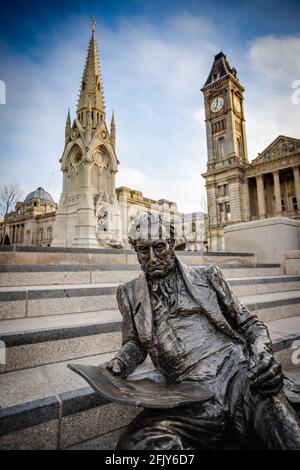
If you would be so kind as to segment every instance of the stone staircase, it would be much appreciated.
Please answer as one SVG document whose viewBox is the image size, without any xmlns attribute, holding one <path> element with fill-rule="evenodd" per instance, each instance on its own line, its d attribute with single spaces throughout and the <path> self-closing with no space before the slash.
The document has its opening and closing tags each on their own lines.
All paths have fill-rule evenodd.
<svg viewBox="0 0 300 470">
<path fill-rule="evenodd" d="M 120 432 L 139 410 L 135 408 L 108 402 L 95 394 L 82 379 L 67 368 L 67 362 L 99 364 L 111 358 L 121 345 L 121 316 L 117 309 L 115 294 L 119 284 L 138 276 L 140 272 L 135 253 L 131 250 L 110 250 L 50 249 L 20 247 L 16 249 L 9 248 L 0 252 L 0 339 L 6 345 L 6 364 L 0 366 L 0 447 L 5 449 L 20 448 L 112 448 Z M 300 275 L 286 276 L 279 264 L 257 264 L 255 254 L 237 253 L 211 253 L 177 252 L 178 256 L 187 264 L 217 263 L 239 297 L 268 324 L 274 343 L 274 348 L 284 363 L 285 369 L 295 376 L 295 367 L 291 362 L 290 348 L 294 340 L 300 338 Z M 147 360 L 134 374 L 141 374 L 153 366 Z"/>
</svg>

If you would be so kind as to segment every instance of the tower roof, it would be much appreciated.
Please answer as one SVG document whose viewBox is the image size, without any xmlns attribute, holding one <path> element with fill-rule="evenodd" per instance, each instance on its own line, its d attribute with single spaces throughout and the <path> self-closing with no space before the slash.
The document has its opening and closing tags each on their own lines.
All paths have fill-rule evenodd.
<svg viewBox="0 0 300 470">
<path fill-rule="evenodd" d="M 92 21 L 92 33 L 87 53 L 84 69 L 81 85 L 80 94 L 77 106 L 77 112 L 87 109 L 89 100 L 90 97 L 91 108 L 103 113 L 105 112 L 105 104 L 102 80 L 98 51 L 95 33 L 95 20 Z"/>
<path fill-rule="evenodd" d="M 35 191 L 30 192 L 26 197 L 24 201 L 24 203 L 31 203 L 33 199 L 38 199 L 44 202 L 49 202 L 54 203 L 52 196 L 43 188 L 42 187 L 38 187 Z"/>
<path fill-rule="evenodd" d="M 232 76 L 233 77 L 237 80 L 238 80 L 237 76 L 237 72 L 235 68 L 231 67 L 229 63 L 225 54 L 224 55 L 223 51 L 220 52 L 214 56 L 214 61 L 211 68 L 209 75 L 203 87 L 204 88 L 214 82 L 228 75 Z"/>
</svg>

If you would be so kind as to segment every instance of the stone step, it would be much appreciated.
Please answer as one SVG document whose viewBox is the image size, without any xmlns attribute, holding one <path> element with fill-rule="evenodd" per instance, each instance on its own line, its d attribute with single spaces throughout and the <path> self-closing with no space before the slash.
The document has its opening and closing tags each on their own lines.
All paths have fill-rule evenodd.
<svg viewBox="0 0 300 470">
<path fill-rule="evenodd" d="M 98 353 L 105 353 L 119 348 L 121 344 L 121 316 L 118 310 L 103 310 L 84 313 L 74 313 L 60 316 L 36 317 L 6 320 L 1 322 L 1 329 L 0 340 L 6 345 L 6 365 L 1 367 L 2 372 L 56 362 L 63 360 L 78 358 L 84 356 L 91 356 Z M 267 321 L 299 315 L 300 297 L 300 291 L 290 291 L 241 297 L 250 310 L 255 311 L 262 320 Z"/>
<path fill-rule="evenodd" d="M 138 264 L 107 264 L 81 265 L 77 264 L 69 265 L 38 265 L 28 265 L 23 264 L 9 265 L 0 265 L 0 287 L 43 285 L 80 284 L 111 283 L 109 282 L 122 283 L 131 280 L 139 276 L 141 272 L 140 268 Z M 222 265 L 222 271 L 226 277 L 240 277 L 267 276 L 278 275 L 282 274 L 282 267 L 278 264 L 258 264 L 254 265 L 248 264 L 226 263 Z"/>
<path fill-rule="evenodd" d="M 112 403 L 99 396 L 76 374 L 67 368 L 67 361 L 54 364 L 0 375 L 0 449 L 63 449 L 96 436 L 101 435 L 110 440 L 101 448 L 108 448 L 111 444 L 110 433 L 115 434 L 130 422 L 140 410 L 140 408 Z M 114 353 L 112 352 L 71 361 L 75 363 L 88 363 L 97 365 L 108 361 Z M 149 361 L 136 370 L 135 375 L 152 368 Z"/>
<path fill-rule="evenodd" d="M 0 264 L 4 265 L 11 264 L 55 264 L 87 264 L 91 265 L 96 264 L 137 264 L 137 259 L 136 254 L 134 250 L 124 249 L 101 249 L 71 248 L 33 247 L 22 246 L 12 247 L 8 247 L 0 246 Z M 176 251 L 177 256 L 186 264 L 209 264 L 213 263 L 218 264 L 230 263 L 249 264 L 255 265 L 257 256 L 253 253 L 227 252 L 204 252 L 182 251 Z"/>
<path fill-rule="evenodd" d="M 232 287 L 237 296 L 247 296 L 259 294 L 264 294 L 288 291 L 299 290 L 300 294 L 300 276 L 291 276 L 285 275 L 283 276 L 263 276 L 247 277 L 231 278 L 227 278 L 231 287 Z"/>
<path fill-rule="evenodd" d="M 84 448 L 113 449 L 120 433 L 140 410 L 139 408 L 112 403 L 96 395 L 86 382 L 67 368 L 68 361 L 61 361 L 57 363 L 14 372 L 5 373 L 0 376 L 0 449 L 48 449 Z M 300 316 L 297 321 L 293 318 L 280 323 L 273 322 L 270 330 L 273 341 L 274 350 L 279 354 L 284 350 L 291 351 L 292 343 L 300 339 Z M 77 363 L 101 364 L 108 361 L 115 352 L 85 357 L 71 361 Z M 146 372 L 154 369 L 148 358 L 135 372 L 134 376 L 141 376 Z M 290 372 L 295 380 L 300 383 L 299 369 Z M 295 408 L 298 403 L 292 403 Z M 280 331 L 284 334 L 281 338 Z"/>
<path fill-rule="evenodd" d="M 107 283 L 79 284 L 44 285 L 32 286 L 0 287 L 0 320 L 14 318 L 48 316 L 51 315 L 59 315 L 71 313 L 80 313 L 99 310 L 108 310 L 117 308 L 116 294 L 119 283 Z M 268 276 L 237 278 L 227 278 L 237 295 L 250 295 L 283 291 L 295 290 L 300 288 L 300 276 Z"/>
<path fill-rule="evenodd" d="M 0 288 L 0 319 L 47 316 L 54 315 L 59 315 L 71 313 L 82 313 L 86 312 L 108 310 L 117 308 L 116 297 L 116 293 L 119 283 L 107 283 L 105 284 L 71 284 L 55 286 L 24 286 Z"/>
<path fill-rule="evenodd" d="M 62 360 L 74 359 L 117 350 L 121 344 L 121 313 L 117 310 L 105 310 L 78 314 L 74 313 L 65 315 L 2 321 L 1 327 L 0 341 L 4 341 L 6 354 L 6 365 L 0 365 L 0 372 L 21 369 L 58 362 Z"/>
</svg>

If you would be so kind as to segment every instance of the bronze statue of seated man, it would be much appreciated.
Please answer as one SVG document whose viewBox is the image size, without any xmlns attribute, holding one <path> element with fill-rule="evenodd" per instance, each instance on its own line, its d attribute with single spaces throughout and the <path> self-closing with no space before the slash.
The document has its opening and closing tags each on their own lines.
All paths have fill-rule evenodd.
<svg viewBox="0 0 300 470">
<path fill-rule="evenodd" d="M 274 359 L 270 337 L 266 326 L 236 298 L 220 269 L 216 265 L 186 266 L 176 257 L 174 249 L 175 239 L 174 226 L 160 216 L 145 214 L 135 221 L 129 233 L 129 241 L 136 251 L 143 272 L 139 278 L 121 285 L 117 292 L 118 305 L 123 317 L 122 329 L 123 341 L 121 350 L 106 366 L 112 373 L 125 378 L 135 370 L 149 354 L 154 365 L 164 376 L 168 384 L 196 381 L 207 385 L 213 392 L 213 397 L 202 403 L 168 409 L 144 409 L 132 422 L 120 438 L 116 449 L 125 450 L 218 449 L 230 446 L 228 437 L 246 447 L 276 449 L 300 449 L 300 426 L 297 416 L 283 394 L 283 376 L 280 364 Z"/>
</svg>

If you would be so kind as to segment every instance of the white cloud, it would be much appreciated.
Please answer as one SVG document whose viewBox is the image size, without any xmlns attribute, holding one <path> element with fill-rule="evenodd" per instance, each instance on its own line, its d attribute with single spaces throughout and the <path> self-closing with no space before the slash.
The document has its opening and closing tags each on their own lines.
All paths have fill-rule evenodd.
<svg viewBox="0 0 300 470">
<path fill-rule="evenodd" d="M 121 21 L 113 31 L 97 19 L 97 35 L 107 108 L 108 125 L 112 109 L 115 109 L 117 129 L 117 151 L 120 162 L 117 184 L 140 190 L 149 198 L 165 198 L 177 202 L 180 210 L 188 211 L 201 210 L 201 194 L 204 190 L 204 181 L 200 175 L 205 171 L 207 158 L 203 100 L 200 90 L 209 72 L 213 56 L 220 48 L 231 51 L 231 47 L 208 19 L 185 14 L 168 19 L 159 29 L 142 18 Z M 58 160 L 63 150 L 65 117 L 69 105 L 74 118 L 76 101 L 89 35 L 87 17 L 71 17 L 64 25 L 58 25 L 50 35 L 39 38 L 39 48 L 34 49 L 30 58 L 13 51 L 5 44 L 2 48 L 2 72 L 7 85 L 7 105 L 0 107 L 1 172 L 2 179 L 20 181 L 26 193 L 41 185 L 47 188 L 58 202 L 61 184 Z M 243 52 L 235 47 L 233 59 L 228 53 L 229 60 L 241 73 L 241 80 L 245 88 L 246 121 L 249 155 L 252 159 L 280 134 L 287 134 L 299 138 L 300 107 L 291 103 L 292 81 L 300 78 L 299 37 L 278 38 L 269 37 L 255 39 Z"/>
<path fill-rule="evenodd" d="M 248 65 L 249 83 L 246 89 L 247 134 L 249 145 L 249 158 L 253 158 L 266 147 L 280 134 L 300 138 L 300 105 L 294 104 L 291 99 L 293 92 L 292 85 L 293 81 L 300 78 L 300 36 L 288 37 L 280 37 L 269 36 L 256 39 L 250 45 L 248 55 L 249 64 Z"/>
</svg>

